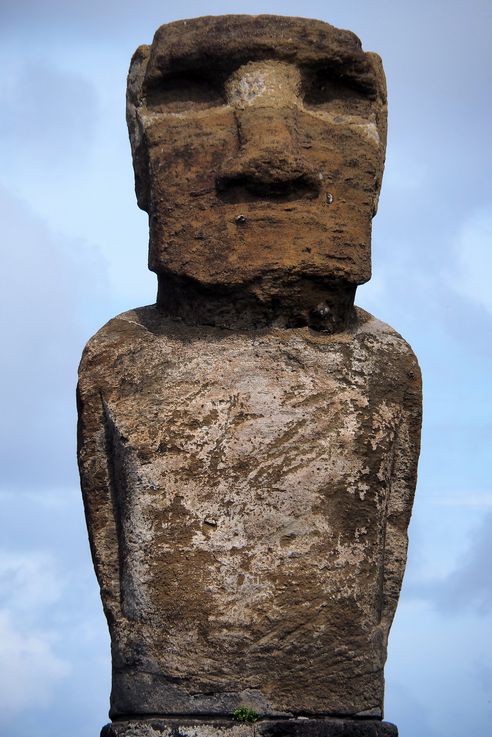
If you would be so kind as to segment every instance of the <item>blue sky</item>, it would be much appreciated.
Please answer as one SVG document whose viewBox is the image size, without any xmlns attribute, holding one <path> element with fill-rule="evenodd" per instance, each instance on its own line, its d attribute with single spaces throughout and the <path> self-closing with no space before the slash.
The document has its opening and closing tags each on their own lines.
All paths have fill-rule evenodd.
<svg viewBox="0 0 492 737">
<path fill-rule="evenodd" d="M 410 534 L 410 555 L 403 593 L 392 632 L 387 670 L 386 717 L 399 725 L 401 737 L 450 737 L 488 733 L 492 715 L 492 562 L 491 407 L 490 374 L 492 311 L 492 208 L 490 118 L 492 5 L 489 0 L 384 1 L 305 2 L 204 2 L 184 0 L 175 8 L 155 0 L 95 2 L 4 0 L 0 7 L 0 212 L 2 227 L 3 358 L 0 366 L 2 399 L 0 507 L 3 521 L 0 554 L 0 735 L 17 737 L 95 737 L 107 717 L 109 689 L 109 642 L 89 557 L 76 471 L 74 390 L 77 364 L 84 343 L 104 322 L 119 311 L 155 301 L 155 277 L 146 270 L 147 218 L 136 206 L 124 113 L 125 78 L 131 53 L 138 44 L 150 42 L 156 26 L 173 19 L 228 12 L 265 12 L 316 17 L 357 32 L 366 48 L 382 54 L 389 85 L 390 127 L 385 179 L 373 239 L 373 280 L 358 291 L 358 303 L 400 331 L 417 352 L 424 375 L 424 431 L 418 490 Z"/>
</svg>

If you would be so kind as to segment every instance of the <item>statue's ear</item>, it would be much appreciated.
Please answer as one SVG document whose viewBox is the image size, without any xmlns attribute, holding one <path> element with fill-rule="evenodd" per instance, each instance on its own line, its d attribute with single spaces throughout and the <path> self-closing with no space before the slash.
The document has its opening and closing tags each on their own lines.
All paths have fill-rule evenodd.
<svg viewBox="0 0 492 737">
<path fill-rule="evenodd" d="M 376 80 L 377 94 L 375 104 L 376 123 L 378 131 L 380 143 L 380 150 L 379 171 L 377 176 L 374 201 L 373 206 L 373 216 L 377 211 L 378 203 L 384 168 L 387 138 L 387 94 L 386 77 L 384 71 L 381 57 L 377 54 L 373 52 L 366 52 L 366 55 L 372 67 Z"/>
<path fill-rule="evenodd" d="M 131 147 L 135 180 L 135 188 L 138 206 L 148 212 L 149 208 L 149 174 L 148 151 L 139 114 L 139 108 L 142 104 L 143 98 L 143 83 L 150 54 L 150 46 L 142 45 L 135 52 L 132 58 L 127 79 L 126 112 L 126 116 Z"/>
</svg>

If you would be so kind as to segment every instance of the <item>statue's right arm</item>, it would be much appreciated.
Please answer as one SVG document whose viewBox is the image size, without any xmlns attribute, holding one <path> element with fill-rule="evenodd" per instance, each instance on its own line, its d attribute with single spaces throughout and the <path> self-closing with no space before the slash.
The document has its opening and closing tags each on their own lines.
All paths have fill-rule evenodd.
<svg viewBox="0 0 492 737">
<path fill-rule="evenodd" d="M 118 615 L 120 607 L 120 587 L 117 518 L 115 511 L 115 500 L 113 492 L 110 444 L 111 434 L 105 409 L 102 389 L 93 375 L 88 364 L 86 351 L 81 363 L 77 393 L 78 423 L 78 460 L 84 506 L 92 557 L 101 593 L 104 609 L 109 621 Z"/>
</svg>

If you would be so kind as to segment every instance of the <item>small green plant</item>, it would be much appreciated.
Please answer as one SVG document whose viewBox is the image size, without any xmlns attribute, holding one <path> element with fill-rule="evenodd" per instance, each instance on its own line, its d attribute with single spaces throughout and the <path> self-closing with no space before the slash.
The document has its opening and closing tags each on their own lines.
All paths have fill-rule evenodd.
<svg viewBox="0 0 492 737">
<path fill-rule="evenodd" d="M 259 718 L 259 714 L 256 710 L 246 706 L 242 706 L 233 711 L 233 718 L 237 721 L 244 723 L 254 724 Z"/>
</svg>

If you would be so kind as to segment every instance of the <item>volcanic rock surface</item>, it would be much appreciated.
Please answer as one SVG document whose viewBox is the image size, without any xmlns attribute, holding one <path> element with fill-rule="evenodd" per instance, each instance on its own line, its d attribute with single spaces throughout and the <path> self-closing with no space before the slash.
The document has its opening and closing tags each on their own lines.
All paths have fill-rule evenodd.
<svg viewBox="0 0 492 737">
<path fill-rule="evenodd" d="M 150 215 L 149 266 L 158 276 L 157 304 L 123 313 L 101 329 L 85 348 L 79 375 L 79 465 L 92 554 L 111 635 L 113 674 L 109 735 L 239 735 L 247 728 L 230 722 L 233 710 L 246 705 L 264 718 L 257 728 L 264 737 L 282 732 L 297 737 L 390 737 L 396 729 L 381 722 L 387 637 L 397 602 L 406 559 L 407 531 L 415 488 L 421 417 L 420 372 L 413 352 L 397 332 L 353 305 L 356 287 L 370 277 L 371 221 L 377 207 L 385 154 L 386 92 L 380 58 L 364 51 L 356 36 L 319 21 L 272 16 L 228 16 L 179 21 L 159 28 L 151 46 L 141 46 L 133 56 L 128 79 L 127 112 L 138 202 Z M 199 729 L 185 720 L 201 719 Z"/>
<path fill-rule="evenodd" d="M 358 310 L 351 329 L 330 336 L 304 328 L 239 332 L 185 325 L 165 318 L 157 307 L 148 307 L 126 313 L 109 322 L 87 346 L 81 367 L 80 396 L 82 446 L 80 460 L 96 560 L 113 638 L 113 715 L 133 713 L 229 713 L 245 702 L 265 714 L 381 714 L 386 639 L 396 604 L 406 553 L 406 533 L 415 481 L 415 447 L 418 442 L 420 377 L 415 358 L 403 339 L 389 327 Z"/>
</svg>

